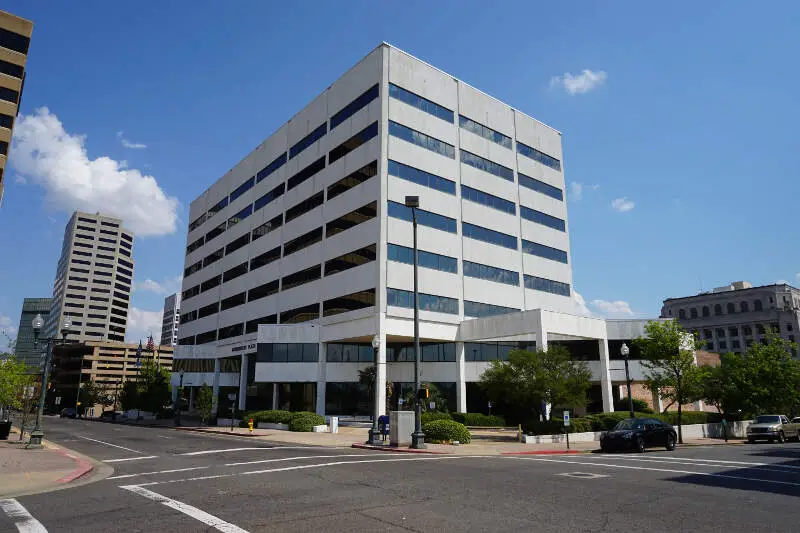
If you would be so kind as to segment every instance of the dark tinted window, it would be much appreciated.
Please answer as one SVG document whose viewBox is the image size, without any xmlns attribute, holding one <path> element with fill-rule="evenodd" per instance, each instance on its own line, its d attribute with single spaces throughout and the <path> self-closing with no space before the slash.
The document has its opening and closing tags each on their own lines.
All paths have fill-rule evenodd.
<svg viewBox="0 0 800 533">
<path fill-rule="evenodd" d="M 238 187 L 232 192 L 231 192 L 229 201 L 232 202 L 254 186 L 255 182 L 255 175 Z"/>
<path fill-rule="evenodd" d="M 189 227 L 189 231 L 193 231 L 194 230 L 205 222 L 206 218 L 206 214 L 204 212 L 203 214 L 199 216 L 196 220 L 190 223 Z"/>
<path fill-rule="evenodd" d="M 416 211 L 416 216 L 418 224 L 454 234 L 458 232 L 455 219 L 417 208 Z M 392 201 L 388 201 L 388 216 L 412 222 L 412 214 L 411 209 L 400 203 Z"/>
<path fill-rule="evenodd" d="M 258 286 L 253 288 L 248 291 L 248 302 L 254 301 L 276 293 L 279 291 L 279 280 L 276 279 L 267 283 Z"/>
<path fill-rule="evenodd" d="M 244 292 L 239 293 L 223 299 L 220 303 L 220 310 L 223 311 L 242 305 L 246 302 L 247 294 L 245 290 Z"/>
<path fill-rule="evenodd" d="M 394 84 L 389 83 L 389 94 L 390 96 L 429 114 L 446 121 L 452 123 L 454 122 L 454 113 L 447 108 L 431 101 Z"/>
<path fill-rule="evenodd" d="M 286 153 L 282 153 L 282 154 L 269 164 L 258 172 L 256 178 L 258 184 L 267 177 L 283 166 L 287 161 L 287 157 Z"/>
<path fill-rule="evenodd" d="M 567 264 L 568 262 L 568 253 L 565 251 L 523 239 L 522 244 L 522 249 L 525 253 L 552 260 Z"/>
<path fill-rule="evenodd" d="M 332 116 L 330 120 L 330 129 L 332 130 L 379 96 L 379 85 L 376 84 Z"/>
<path fill-rule="evenodd" d="M 205 241 L 208 242 L 220 235 L 225 231 L 227 226 L 227 222 L 223 220 L 223 222 L 209 232 L 205 236 Z"/>
<path fill-rule="evenodd" d="M 196 344 L 204 344 L 216 341 L 217 339 L 217 330 L 213 330 L 198 334 L 195 339 Z"/>
<path fill-rule="evenodd" d="M 0 100 L 8 101 L 14 104 L 18 103 L 19 94 L 17 91 L 4 87 L 0 87 Z"/>
<path fill-rule="evenodd" d="M 453 159 L 455 158 L 455 151 L 454 146 L 450 144 L 412 129 L 408 127 L 393 121 L 389 121 L 389 134 L 405 141 Z"/>
<path fill-rule="evenodd" d="M 491 316 L 513 313 L 521 311 L 517 308 L 512 308 L 490 304 L 464 300 L 464 315 L 477 318 Z"/>
<path fill-rule="evenodd" d="M 341 144 L 329 152 L 328 157 L 328 163 L 331 164 L 367 142 L 378 135 L 378 123 L 375 122 Z"/>
<path fill-rule="evenodd" d="M 456 194 L 456 189 L 455 182 L 450 180 L 389 159 L 388 164 L 388 173 L 393 176 L 437 190 L 450 194 Z"/>
<path fill-rule="evenodd" d="M 308 212 L 322 205 L 324 200 L 324 192 L 321 191 L 300 202 L 286 211 L 285 216 L 285 222 L 288 223 L 289 221 L 299 217 Z"/>
<path fill-rule="evenodd" d="M 287 184 L 287 190 L 291 190 L 310 178 L 325 168 L 325 157 L 323 156 L 288 179 Z"/>
<path fill-rule="evenodd" d="M 254 204 L 254 211 L 258 210 L 265 206 L 284 194 L 285 187 L 284 183 L 280 183 L 280 184 L 256 200 Z"/>
<path fill-rule="evenodd" d="M 351 311 L 374 306 L 375 304 L 375 289 L 366 290 L 354 293 L 323 301 L 323 316 L 330 316 Z"/>
<path fill-rule="evenodd" d="M 547 226 L 560 231 L 565 231 L 565 221 L 561 219 L 524 206 L 520 206 L 520 215 L 525 219 L 530 220 L 539 224 Z"/>
<path fill-rule="evenodd" d="M 519 184 L 525 187 L 559 200 L 563 201 L 563 191 L 558 188 L 541 181 L 518 172 Z"/>
<path fill-rule="evenodd" d="M 281 281 L 281 290 L 284 291 L 294 287 L 302 285 L 320 279 L 321 275 L 321 265 L 315 265 L 311 267 L 283 277 Z"/>
<path fill-rule="evenodd" d="M 418 266 L 422 268 L 428 268 L 445 272 L 458 273 L 457 259 L 456 258 L 424 251 L 418 249 Z M 389 243 L 387 249 L 388 260 L 409 264 L 413 264 L 413 249 L 408 247 Z"/>
<path fill-rule="evenodd" d="M 463 266 L 464 276 L 487 280 L 506 284 L 519 286 L 519 273 L 497 267 L 467 261 L 463 261 Z"/>
<path fill-rule="evenodd" d="M 509 137 L 499 132 L 470 119 L 462 115 L 459 115 L 459 126 L 473 133 L 507 148 L 511 149 L 512 145 L 512 139 Z"/>
<path fill-rule="evenodd" d="M 198 284 L 182 292 L 182 300 L 184 301 L 189 299 L 199 294 L 200 292 L 200 285 Z"/>
<path fill-rule="evenodd" d="M 11 129 L 13 125 L 14 119 L 12 116 L 0 113 L 0 127 Z M 91 231 L 91 228 L 85 228 L 86 229 Z"/>
<path fill-rule="evenodd" d="M 445 313 L 450 314 L 458 314 L 459 310 L 458 299 L 451 298 L 429 294 L 419 293 L 419 309 L 421 310 Z M 387 305 L 414 309 L 414 305 L 413 296 L 414 292 L 391 288 L 387 288 Z"/>
<path fill-rule="evenodd" d="M 218 334 L 218 340 L 226 339 L 244 334 L 243 333 L 244 327 L 244 323 L 239 323 L 237 324 L 220 327 Z"/>
<path fill-rule="evenodd" d="M 524 275 L 524 283 L 526 288 L 565 296 L 570 296 L 570 286 L 569 284 L 529 275 Z"/>
<path fill-rule="evenodd" d="M 204 268 L 212 264 L 221 259 L 224 255 L 224 248 L 221 248 L 210 254 L 203 259 L 203 266 Z"/>
<path fill-rule="evenodd" d="M 214 303 L 204 306 L 198 309 L 198 318 L 203 318 L 217 313 L 219 309 L 219 302 L 214 302 Z"/>
<path fill-rule="evenodd" d="M 6 29 L 0 28 L 0 46 L 20 53 L 27 56 L 28 52 L 30 42 L 30 38 Z"/>
<path fill-rule="evenodd" d="M 204 236 L 201 236 L 201 237 L 192 243 L 187 246 L 186 251 L 186 255 L 187 255 L 196 250 L 200 248 L 205 242 Z"/>
<path fill-rule="evenodd" d="M 255 257 L 250 260 L 250 271 L 266 265 L 275 261 L 281 257 L 281 248 L 282 247 L 278 246 L 259 255 Z"/>
<path fill-rule="evenodd" d="M 377 174 L 377 161 L 373 161 L 331 185 L 327 189 L 327 196 L 328 200 L 337 196 L 367 180 L 373 177 Z"/>
<path fill-rule="evenodd" d="M 208 214 L 208 218 L 212 217 L 218 212 L 228 205 L 228 198 L 227 196 L 220 201 L 211 208 L 209 209 Z"/>
<path fill-rule="evenodd" d="M 327 276 L 343 271 L 374 261 L 376 257 L 376 245 L 374 244 L 339 256 L 331 259 L 325 262 L 324 275 Z"/>
<path fill-rule="evenodd" d="M 0 73 L 6 74 L 10 76 L 22 79 L 24 75 L 24 68 L 18 65 L 2 60 L 0 60 Z"/>
<path fill-rule="evenodd" d="M 523 155 L 558 171 L 561 171 L 561 164 L 559 160 L 536 149 L 517 141 L 517 152 Z"/>
<path fill-rule="evenodd" d="M 321 226 L 288 242 L 284 246 L 283 253 L 284 257 L 310 246 L 322 240 L 322 235 L 323 231 Z"/>
<path fill-rule="evenodd" d="M 377 202 L 372 202 L 346 214 L 336 219 L 326 223 L 326 237 L 330 238 L 332 236 L 371 219 L 376 217 Z"/>
<path fill-rule="evenodd" d="M 516 208 L 515 203 L 479 190 L 462 184 L 461 187 L 462 198 L 514 215 L 516 215 Z"/>
<path fill-rule="evenodd" d="M 247 233 L 242 236 L 232 241 L 226 245 L 225 250 L 225 254 L 227 255 L 247 245 L 250 241 L 250 233 Z"/>
<path fill-rule="evenodd" d="M 200 292 L 204 292 L 221 284 L 221 275 L 217 275 L 208 279 L 200 284 Z"/>
<path fill-rule="evenodd" d="M 261 225 L 257 227 L 252 230 L 252 242 L 259 238 L 282 226 L 283 220 L 283 214 L 280 214 L 275 217 Z"/>
<path fill-rule="evenodd" d="M 290 148 L 289 153 L 289 160 L 295 157 L 300 153 L 326 134 L 327 130 L 327 122 L 325 122 L 310 133 Z"/>
<path fill-rule="evenodd" d="M 518 242 L 516 237 L 493 230 L 465 222 L 462 222 L 462 232 L 463 236 L 512 249 L 518 249 Z"/>
<path fill-rule="evenodd" d="M 299 323 L 317 319 L 319 318 L 319 305 L 315 303 L 286 311 L 280 313 L 280 320 L 281 324 Z"/>
<path fill-rule="evenodd" d="M 241 276 L 248 272 L 248 263 L 246 260 L 245 262 L 228 270 L 223 273 L 223 282 L 227 282 L 231 280 Z"/>
<path fill-rule="evenodd" d="M 257 332 L 259 324 L 277 324 L 277 314 L 267 316 L 252 320 L 246 322 L 245 329 L 245 333 L 253 333 Z"/>
<path fill-rule="evenodd" d="M 509 168 L 469 152 L 462 149 L 460 152 L 460 158 L 461 162 L 478 169 L 510 181 L 514 181 L 514 177 L 513 170 Z"/>
<path fill-rule="evenodd" d="M 227 224 L 227 228 L 230 228 L 250 216 L 253 212 L 252 205 L 249 205 L 228 219 Z"/>
<path fill-rule="evenodd" d="M 199 271 L 202 267 L 202 261 L 198 261 L 184 270 L 184 277 L 187 277 L 192 274 Z"/>
</svg>

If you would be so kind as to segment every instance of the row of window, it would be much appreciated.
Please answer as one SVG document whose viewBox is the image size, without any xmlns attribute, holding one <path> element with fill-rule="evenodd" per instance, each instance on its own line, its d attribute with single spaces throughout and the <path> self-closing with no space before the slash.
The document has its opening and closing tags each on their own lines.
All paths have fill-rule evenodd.
<svg viewBox="0 0 800 533">
<path fill-rule="evenodd" d="M 512 138 L 484 125 L 474 121 L 462 115 L 459 115 L 459 126 L 475 134 L 511 150 L 512 146 Z"/>
<path fill-rule="evenodd" d="M 750 312 L 749 301 L 741 301 L 739 304 L 739 312 L 745 313 Z M 733 314 L 737 312 L 737 306 L 732 302 L 728 302 L 726 305 L 725 310 L 727 314 Z M 763 304 L 761 300 L 753 300 L 753 312 L 763 311 Z M 723 315 L 723 308 L 722 304 L 714 304 L 714 316 Z M 702 306 L 701 311 L 703 317 L 707 317 L 711 316 L 711 311 L 710 306 Z M 690 318 L 695 319 L 699 317 L 698 312 L 698 308 L 692 308 L 689 309 Z M 685 309 L 678 309 L 678 315 L 680 319 L 685 319 L 688 317 Z M 670 309 L 668 314 L 672 315 L 672 310 Z"/>
<path fill-rule="evenodd" d="M 756 332 L 761 336 L 766 335 L 766 331 L 770 331 L 780 333 L 780 328 L 778 323 L 772 323 L 767 325 L 763 324 L 755 324 Z M 727 336 L 732 337 L 739 337 L 739 328 L 736 326 L 727 327 Z M 749 325 L 744 325 L 742 328 L 742 335 L 748 337 L 753 335 L 753 327 Z M 715 328 L 714 333 L 718 339 L 726 337 L 726 328 Z M 712 329 L 703 329 L 703 339 L 713 339 Z M 793 327 L 791 323 L 786 323 L 786 331 L 793 332 Z"/>
<path fill-rule="evenodd" d="M 455 159 L 455 147 L 450 144 L 396 122 L 389 120 L 389 135 L 426 149 L 452 159 Z"/>
</svg>

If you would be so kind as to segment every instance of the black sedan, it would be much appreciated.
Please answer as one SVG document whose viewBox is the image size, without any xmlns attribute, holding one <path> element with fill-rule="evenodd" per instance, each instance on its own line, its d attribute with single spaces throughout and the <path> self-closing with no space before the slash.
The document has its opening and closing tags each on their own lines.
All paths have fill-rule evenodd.
<svg viewBox="0 0 800 533">
<path fill-rule="evenodd" d="M 665 447 L 668 452 L 674 450 L 677 440 L 677 435 L 673 427 L 657 419 L 645 418 L 629 418 L 619 422 L 614 429 L 603 434 L 600 439 L 601 451 L 606 452 L 633 450 L 643 453 L 647 447 Z"/>
</svg>

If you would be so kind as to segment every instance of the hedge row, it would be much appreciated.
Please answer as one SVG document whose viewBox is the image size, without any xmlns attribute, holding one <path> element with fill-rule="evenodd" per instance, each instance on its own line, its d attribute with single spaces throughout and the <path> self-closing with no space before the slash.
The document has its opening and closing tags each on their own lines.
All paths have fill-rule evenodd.
<svg viewBox="0 0 800 533">
<path fill-rule="evenodd" d="M 294 412 L 279 410 L 265 410 L 245 413 L 240 423 L 240 427 L 248 427 L 249 420 L 252 419 L 255 424 L 262 423 L 287 424 L 290 431 L 309 432 L 313 430 L 313 425 L 325 425 L 325 419 L 320 415 L 310 412 Z"/>
<path fill-rule="evenodd" d="M 629 418 L 629 413 L 625 411 L 612 412 L 593 414 L 572 418 L 569 432 L 573 433 L 594 431 L 595 432 L 612 430 L 620 421 Z M 547 421 L 531 420 L 523 425 L 523 431 L 528 434 L 538 435 L 549 434 L 559 434 L 564 433 L 564 427 L 561 419 Z M 684 411 L 682 415 L 682 425 L 718 422 L 721 417 L 715 413 L 691 411 Z M 677 412 L 670 412 L 663 414 L 657 414 L 641 412 L 634 412 L 635 416 L 639 418 L 650 418 L 657 419 L 672 425 L 677 424 Z"/>
<path fill-rule="evenodd" d="M 487 427 L 501 427 L 505 426 L 505 421 L 502 416 L 492 415 L 486 415 L 479 413 L 452 413 L 452 419 L 466 426 Z"/>
<path fill-rule="evenodd" d="M 431 421 L 423 425 L 423 431 L 425 435 L 425 441 L 432 443 L 448 443 L 453 441 L 457 441 L 465 445 L 471 441 L 471 435 L 466 426 L 453 420 L 440 419 Z"/>
</svg>

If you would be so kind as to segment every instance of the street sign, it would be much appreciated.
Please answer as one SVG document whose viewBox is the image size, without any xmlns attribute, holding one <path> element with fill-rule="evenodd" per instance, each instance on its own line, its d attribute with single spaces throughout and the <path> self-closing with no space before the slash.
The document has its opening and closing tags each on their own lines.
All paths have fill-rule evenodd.
<svg viewBox="0 0 800 533">
<path fill-rule="evenodd" d="M 55 398 L 55 405 L 60 405 L 61 403 L 61 397 L 59 396 Z"/>
<path fill-rule="evenodd" d="M 565 427 L 571 426 L 570 425 L 570 415 L 569 411 L 564 411 L 563 414 L 563 423 Z"/>
<path fill-rule="evenodd" d="M 429 407 L 431 410 L 435 409 L 436 406 L 434 401 L 432 401 L 429 403 Z"/>
<path fill-rule="evenodd" d="M 233 401 L 237 400 L 236 399 L 236 394 L 234 393 L 229 393 L 228 396 L 228 400 Z"/>
</svg>

